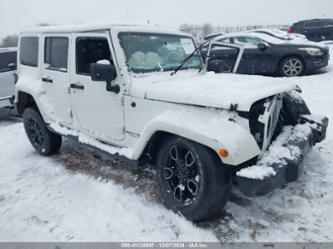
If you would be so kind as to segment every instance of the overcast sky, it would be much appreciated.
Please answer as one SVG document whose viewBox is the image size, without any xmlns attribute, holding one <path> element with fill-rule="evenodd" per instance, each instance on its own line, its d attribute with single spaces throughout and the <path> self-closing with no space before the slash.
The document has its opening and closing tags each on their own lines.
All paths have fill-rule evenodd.
<svg viewBox="0 0 333 249">
<path fill-rule="evenodd" d="M 321 17 L 326 17 L 333 18 L 333 0 L 163 0 L 58 0 L 0 0 L 0 37 L 10 34 L 18 32 L 26 27 L 40 23 L 65 24 L 88 22 L 108 21 L 113 22 L 134 22 L 145 23 L 149 20 L 151 23 L 169 27 L 177 27 L 183 23 L 200 24 L 207 22 L 217 25 L 275 24 L 289 24 L 301 19 Z"/>
</svg>

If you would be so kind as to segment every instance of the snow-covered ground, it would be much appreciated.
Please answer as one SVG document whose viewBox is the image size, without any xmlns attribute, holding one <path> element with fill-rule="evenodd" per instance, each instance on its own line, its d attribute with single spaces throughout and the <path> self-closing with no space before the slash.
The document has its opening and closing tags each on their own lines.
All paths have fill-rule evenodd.
<svg viewBox="0 0 333 249">
<path fill-rule="evenodd" d="M 222 216 L 216 219 L 195 225 L 178 215 L 166 209 L 162 204 L 155 181 L 155 174 L 149 167 L 145 169 L 134 169 L 116 162 L 103 153 L 66 141 L 59 155 L 48 158 L 41 157 L 34 152 L 25 135 L 22 124 L 19 119 L 7 117 L 3 111 L 0 114 L 0 241 L 217 241 L 333 241 L 333 125 L 330 123 L 326 140 L 314 147 L 305 160 L 305 171 L 298 181 L 290 184 L 263 197 L 250 199 L 244 197 L 235 189 Z M 303 95 L 313 112 L 326 115 L 333 121 L 333 62 L 325 73 L 284 80 L 295 82 L 303 88 Z"/>
</svg>

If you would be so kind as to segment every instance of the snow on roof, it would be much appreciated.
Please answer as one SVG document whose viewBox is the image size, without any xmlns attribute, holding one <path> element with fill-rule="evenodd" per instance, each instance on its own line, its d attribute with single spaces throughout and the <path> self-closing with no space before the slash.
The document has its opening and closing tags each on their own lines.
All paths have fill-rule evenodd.
<svg viewBox="0 0 333 249">
<path fill-rule="evenodd" d="M 90 24 L 85 24 L 63 25 L 46 26 L 40 27 L 34 27 L 28 28 L 22 31 L 21 34 L 42 33 L 65 33 L 82 32 L 97 31 L 113 29 L 121 31 L 136 32 L 145 32 L 162 33 L 166 33 L 182 35 L 191 36 L 188 34 L 175 29 L 165 28 L 160 27 L 156 25 L 144 24 L 122 23 L 88 23 Z"/>
<path fill-rule="evenodd" d="M 242 32 L 239 32 L 229 33 L 220 37 L 220 39 L 231 37 L 241 37 L 243 36 L 248 37 L 252 37 L 259 38 L 267 42 L 269 42 L 275 44 L 280 44 L 285 42 L 285 41 L 271 36 L 266 34 L 261 33 L 257 33 L 253 32 L 253 33 L 246 31 Z"/>
<path fill-rule="evenodd" d="M 244 31 L 242 32 L 238 32 L 230 33 L 216 37 L 214 40 L 218 40 L 231 37 L 251 37 L 258 38 L 269 43 L 279 45 L 277 44 L 282 44 L 303 45 L 307 45 L 311 47 L 317 47 L 326 48 L 326 45 L 321 43 L 304 40 L 303 38 L 299 39 L 283 40 L 285 39 L 276 38 L 270 35 L 262 33 L 254 32 Z"/>
</svg>

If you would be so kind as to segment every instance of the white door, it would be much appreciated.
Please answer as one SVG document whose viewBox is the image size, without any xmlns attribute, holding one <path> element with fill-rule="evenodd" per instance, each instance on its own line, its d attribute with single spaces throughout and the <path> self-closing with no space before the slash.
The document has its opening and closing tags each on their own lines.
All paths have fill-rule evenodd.
<svg viewBox="0 0 333 249">
<path fill-rule="evenodd" d="M 15 87 L 15 77 L 16 70 L 15 72 L 15 67 L 10 67 L 10 64 L 16 64 L 16 52 L 3 52 L 5 53 L 0 53 L 0 99 L 6 98 L 10 97 L 14 95 Z"/>
<path fill-rule="evenodd" d="M 55 113 L 55 117 L 50 116 L 51 119 L 55 118 L 58 120 L 53 120 L 66 125 L 72 124 L 72 115 L 70 102 L 69 89 L 69 72 L 68 68 L 69 62 L 68 57 L 68 53 L 70 41 L 70 37 L 63 35 L 64 36 L 58 35 L 60 36 L 45 36 L 44 41 L 44 47 L 45 49 L 44 54 L 44 58 L 43 75 L 42 80 L 45 85 L 46 96 L 48 97 L 52 108 Z"/>
<path fill-rule="evenodd" d="M 113 63 L 113 53 L 111 49 L 111 44 L 109 32 L 92 34 L 90 32 L 89 35 L 79 34 L 73 35 L 72 51 L 71 58 L 75 58 L 71 63 L 71 101 L 74 115 L 77 119 L 81 130 L 85 133 L 103 141 L 112 143 L 124 139 L 124 116 L 122 100 L 122 90 L 118 94 L 106 90 L 106 82 L 100 82 L 92 81 L 90 74 L 90 65 L 100 60 L 108 60 Z M 120 84 L 120 77 L 116 77 L 114 84 Z"/>
</svg>

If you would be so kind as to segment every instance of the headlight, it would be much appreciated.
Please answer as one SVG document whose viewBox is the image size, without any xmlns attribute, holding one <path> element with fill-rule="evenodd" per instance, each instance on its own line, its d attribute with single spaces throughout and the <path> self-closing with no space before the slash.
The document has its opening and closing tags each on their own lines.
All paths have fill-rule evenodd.
<svg viewBox="0 0 333 249">
<path fill-rule="evenodd" d="M 317 48 L 299 48 L 299 50 L 306 51 L 309 55 L 314 56 L 321 56 L 323 55 L 323 51 L 321 49 Z"/>
</svg>

